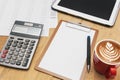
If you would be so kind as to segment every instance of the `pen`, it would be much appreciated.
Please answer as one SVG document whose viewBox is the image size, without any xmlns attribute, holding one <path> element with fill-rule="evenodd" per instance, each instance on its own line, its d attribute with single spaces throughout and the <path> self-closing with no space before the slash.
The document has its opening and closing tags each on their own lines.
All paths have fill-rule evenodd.
<svg viewBox="0 0 120 80">
<path fill-rule="evenodd" d="M 88 74 L 90 72 L 91 62 L 91 51 L 90 40 L 90 36 L 87 36 L 87 68 Z"/>
</svg>

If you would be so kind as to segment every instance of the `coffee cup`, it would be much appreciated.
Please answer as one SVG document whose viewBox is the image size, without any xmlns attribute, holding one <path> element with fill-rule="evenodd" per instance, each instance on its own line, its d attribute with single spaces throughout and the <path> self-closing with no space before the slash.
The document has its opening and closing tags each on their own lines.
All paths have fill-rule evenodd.
<svg viewBox="0 0 120 80">
<path fill-rule="evenodd" d="M 99 41 L 96 45 L 94 50 L 93 61 L 95 70 L 99 73 L 103 75 L 107 78 L 114 78 L 115 77 L 117 73 L 117 69 L 120 65 L 120 43 L 115 41 L 116 40 L 107 39 L 106 39 Z"/>
</svg>

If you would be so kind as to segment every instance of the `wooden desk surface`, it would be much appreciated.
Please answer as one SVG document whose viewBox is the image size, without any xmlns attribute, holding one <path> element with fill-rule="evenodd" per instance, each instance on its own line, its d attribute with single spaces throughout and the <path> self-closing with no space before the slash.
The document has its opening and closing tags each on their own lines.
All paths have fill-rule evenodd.
<svg viewBox="0 0 120 80">
<path fill-rule="evenodd" d="M 55 29 L 50 29 L 50 35 L 47 37 L 42 37 L 35 54 L 34 56 L 30 67 L 29 70 L 22 70 L 10 68 L 2 66 L 0 66 L 0 80 L 61 80 L 54 77 L 44 73 L 37 71 L 34 69 L 36 62 L 41 55 L 41 53 L 46 45 L 48 41 L 54 30 Z M 115 24 L 113 27 L 109 28 L 103 25 L 102 25 L 95 23 L 79 18 L 71 16 L 66 14 L 60 13 L 58 13 L 59 20 L 65 20 L 74 22 L 79 23 L 85 24 L 86 25 L 91 26 L 91 27 L 99 30 L 99 33 L 97 39 L 96 43 L 97 42 L 100 40 L 108 38 L 115 40 L 119 42 L 120 42 L 120 14 L 119 14 Z M 84 75 L 86 76 L 85 80 L 106 80 L 103 76 L 97 73 L 96 72 L 93 67 L 93 63 L 92 61 L 92 66 L 91 70 L 89 74 L 87 73 Z M 7 38 L 8 37 L 2 36 L 0 36 L 0 50 L 1 50 Z M 115 79 L 112 80 L 120 80 L 120 68 L 118 68 L 117 75 Z M 93 57 L 92 58 L 93 60 Z"/>
</svg>

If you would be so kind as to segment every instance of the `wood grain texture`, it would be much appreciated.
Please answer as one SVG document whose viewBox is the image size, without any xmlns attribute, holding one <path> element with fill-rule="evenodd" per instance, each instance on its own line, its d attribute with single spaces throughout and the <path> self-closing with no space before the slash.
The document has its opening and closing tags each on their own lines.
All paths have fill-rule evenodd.
<svg viewBox="0 0 120 80">
<path fill-rule="evenodd" d="M 30 67 L 29 70 L 21 70 L 7 67 L 3 66 L 0 66 L 0 80 L 22 80 L 20 79 L 25 80 L 61 80 L 57 78 L 44 73 L 38 71 L 34 69 L 34 68 L 39 57 L 42 57 L 42 54 L 41 53 L 44 49 L 46 45 L 49 40 L 49 39 L 54 31 L 54 29 L 50 29 L 50 35 L 47 37 L 42 37 L 37 48 L 34 56 Z M 63 20 L 69 21 L 77 23 L 82 23 L 82 24 L 90 26 L 90 27 L 98 30 L 99 31 L 97 39 L 96 43 L 97 42 L 103 39 L 112 39 L 117 41 L 120 42 L 120 36 L 119 38 L 120 32 L 120 13 L 118 16 L 116 22 L 114 26 L 109 28 L 107 26 L 99 24 L 89 21 L 79 18 L 65 14 L 61 13 L 58 13 L 58 21 Z M 93 52 L 91 57 L 92 59 L 92 61 L 91 59 L 92 65 L 91 70 L 89 74 L 87 72 L 85 75 L 85 80 L 106 80 L 103 75 L 98 74 L 94 69 L 93 62 Z M 1 50 L 7 38 L 7 36 L 0 36 L 0 50 Z M 120 80 L 120 68 L 118 68 L 117 75 L 115 79 L 111 79 L 114 80 Z"/>
</svg>

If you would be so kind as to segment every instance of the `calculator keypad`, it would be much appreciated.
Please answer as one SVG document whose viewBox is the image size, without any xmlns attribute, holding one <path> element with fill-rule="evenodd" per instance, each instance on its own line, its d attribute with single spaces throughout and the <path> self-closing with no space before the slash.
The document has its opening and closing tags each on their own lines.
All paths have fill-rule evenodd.
<svg viewBox="0 0 120 80">
<path fill-rule="evenodd" d="M 9 38 L 7 41 L 7 42 L 0 55 L 0 64 L 2 64 L 8 66 L 17 68 L 21 68 L 25 69 L 29 66 L 27 65 L 30 65 L 31 60 L 33 56 L 35 49 L 37 45 L 38 40 L 36 39 L 31 39 L 27 38 L 23 39 L 25 38 L 12 37 L 14 36 L 10 37 Z"/>
</svg>

